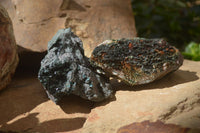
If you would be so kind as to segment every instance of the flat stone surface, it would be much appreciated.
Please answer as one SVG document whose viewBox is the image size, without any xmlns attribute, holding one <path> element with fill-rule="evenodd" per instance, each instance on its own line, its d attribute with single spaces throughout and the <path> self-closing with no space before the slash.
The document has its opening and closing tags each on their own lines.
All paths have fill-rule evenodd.
<svg viewBox="0 0 200 133">
<path fill-rule="evenodd" d="M 63 99 L 60 105 L 56 105 L 53 101 L 49 100 L 45 92 L 37 78 L 37 75 L 33 75 L 19 72 L 14 78 L 12 82 L 8 87 L 8 88 L 0 93 L 0 131 L 16 131 L 23 132 L 21 131 L 34 132 L 46 132 L 51 133 L 60 132 L 79 133 L 81 128 L 86 120 L 89 112 L 93 105 L 93 103 L 84 100 L 74 96 L 70 96 Z"/>
<path fill-rule="evenodd" d="M 98 103 L 87 101 L 75 96 L 65 97 L 58 106 L 50 100 L 49 100 L 44 90 L 38 80 L 36 75 L 18 73 L 7 89 L 6 89 L 0 93 L 0 130 L 25 131 L 34 132 L 32 131 L 43 132 L 62 132 L 77 133 L 81 132 L 86 133 L 103 133 L 101 132 L 110 133 L 117 132 L 119 128 L 120 128 L 135 122 L 140 122 L 146 120 L 155 121 L 160 120 L 166 123 L 171 123 L 180 125 L 184 127 L 199 128 L 200 122 L 200 105 L 200 62 L 197 62 L 185 60 L 183 66 L 177 71 L 161 79 L 150 84 L 132 87 L 128 86 L 123 83 L 117 83 L 116 81 L 112 81 L 112 86 L 116 91 L 115 98 L 109 101 Z"/>
<path fill-rule="evenodd" d="M 153 122 L 147 121 L 143 121 L 145 122 L 136 122 L 129 125 L 123 127 L 118 130 L 117 133 L 189 133 L 189 132 L 191 133 L 191 130 L 188 128 L 183 128 L 179 126 L 172 124 L 166 124 L 160 121 Z"/>
<path fill-rule="evenodd" d="M 150 84 L 132 87 L 127 86 L 122 83 L 113 83 L 113 88 L 118 90 L 115 95 L 116 98 L 111 102 L 107 103 L 96 104 L 96 107 L 92 110 L 87 119 L 84 125 L 82 132 L 85 133 L 102 133 L 102 132 L 106 133 L 115 132 L 121 127 L 130 124 L 134 122 L 140 122 L 146 120 L 154 121 L 159 120 L 168 123 L 172 123 L 180 125 L 185 127 L 196 128 L 200 128 L 200 90 L 200 62 L 196 62 L 185 60 L 183 66 L 177 71 L 157 81 Z"/>
</svg>

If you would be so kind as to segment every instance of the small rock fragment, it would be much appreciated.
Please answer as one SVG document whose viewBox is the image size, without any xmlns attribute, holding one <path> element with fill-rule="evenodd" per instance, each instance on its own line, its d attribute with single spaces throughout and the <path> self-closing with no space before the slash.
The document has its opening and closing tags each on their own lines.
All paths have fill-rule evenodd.
<svg viewBox="0 0 200 133">
<path fill-rule="evenodd" d="M 111 87 L 109 83 L 109 79 L 99 74 L 95 73 L 95 69 L 91 67 L 87 57 L 85 57 L 82 42 L 77 36 L 72 33 L 70 28 L 64 29 L 58 31 L 57 33 L 48 44 L 48 52 L 44 59 L 43 59 L 41 63 L 41 67 L 39 71 L 38 77 L 40 81 L 43 85 L 46 90 L 49 97 L 52 100 L 56 103 L 65 95 L 74 94 L 86 99 L 93 101 L 101 101 L 105 99 L 111 97 L 112 93 Z"/>
<path fill-rule="evenodd" d="M 126 39 L 112 40 L 108 40 L 104 42 L 95 48 L 91 56 L 90 61 L 92 65 L 99 68 L 99 73 L 105 74 L 109 77 L 110 76 L 116 77 L 124 81 L 129 84 L 134 85 L 143 84 L 148 83 L 160 78 L 169 73 L 176 70 L 181 66 L 183 62 L 183 58 L 180 52 L 174 47 L 168 44 L 169 43 L 162 39 L 152 39 L 137 38 L 133 39 Z"/>
</svg>

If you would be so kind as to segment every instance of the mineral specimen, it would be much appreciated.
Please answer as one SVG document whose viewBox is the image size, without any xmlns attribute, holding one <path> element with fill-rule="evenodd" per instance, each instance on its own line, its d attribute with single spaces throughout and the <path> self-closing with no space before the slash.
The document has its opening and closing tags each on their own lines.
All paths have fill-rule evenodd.
<svg viewBox="0 0 200 133">
<path fill-rule="evenodd" d="M 93 101 L 101 101 L 111 96 L 112 96 L 112 92 L 111 87 L 109 83 L 109 79 L 102 75 L 96 73 L 94 68 L 92 68 L 87 57 L 85 57 L 82 43 L 80 39 L 75 35 L 71 32 L 70 28 L 66 29 L 59 30 L 56 34 L 48 44 L 48 52 L 44 59 L 43 59 L 41 63 L 41 67 L 39 71 L 38 77 L 40 81 L 43 85 L 46 90 L 49 97 L 52 100 L 56 103 L 65 95 L 74 94 L 86 99 Z"/>
<path fill-rule="evenodd" d="M 0 5 L 0 90 L 6 87 L 6 86 L 11 80 L 11 78 L 14 73 L 18 63 L 18 59 L 17 48 L 14 35 L 13 32 L 12 22 L 11 21 L 6 10 Z"/>
<path fill-rule="evenodd" d="M 90 60 L 91 64 L 95 67 L 99 67 L 98 72 L 102 73 L 108 76 L 116 77 L 122 80 L 131 85 L 135 85 L 148 83 L 160 78 L 169 73 L 176 70 L 181 66 L 183 62 L 183 58 L 180 52 L 174 47 L 168 44 L 169 43 L 162 39 L 152 39 L 136 38 L 134 39 L 126 39 L 112 40 L 108 40 L 104 42 L 95 48 L 91 56 Z"/>
</svg>

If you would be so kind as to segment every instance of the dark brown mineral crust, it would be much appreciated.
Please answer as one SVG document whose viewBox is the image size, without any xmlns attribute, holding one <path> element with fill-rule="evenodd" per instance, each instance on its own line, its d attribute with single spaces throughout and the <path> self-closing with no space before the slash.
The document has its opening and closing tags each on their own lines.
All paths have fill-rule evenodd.
<svg viewBox="0 0 200 133">
<path fill-rule="evenodd" d="M 83 45 L 81 40 L 77 36 L 72 33 L 70 28 L 64 29 L 58 31 L 57 33 L 48 44 L 48 49 L 47 54 L 41 63 L 41 67 L 39 71 L 38 78 L 45 88 L 50 99 L 57 103 L 64 95 L 74 94 L 86 99 L 93 101 L 101 101 L 105 99 L 111 97 L 112 93 L 111 87 L 109 83 L 109 79 L 95 72 L 95 69 L 91 67 L 88 58 L 84 54 Z"/>
<path fill-rule="evenodd" d="M 95 48 L 91 56 L 90 61 L 93 66 L 100 68 L 96 70 L 100 73 L 105 74 L 109 77 L 110 76 L 116 77 L 122 80 L 131 85 L 135 85 L 148 83 L 160 78 L 169 73 L 176 70 L 181 66 L 183 62 L 183 58 L 179 50 L 169 44 L 169 43 L 162 39 L 153 39 L 136 38 L 132 39 L 107 40 Z"/>
<path fill-rule="evenodd" d="M 3 88 L 5 88 L 7 84 L 11 81 L 11 78 L 14 73 L 18 63 L 18 59 L 17 50 L 15 39 L 13 32 L 12 22 L 11 21 L 6 10 L 0 5 L 0 90 Z"/>
</svg>

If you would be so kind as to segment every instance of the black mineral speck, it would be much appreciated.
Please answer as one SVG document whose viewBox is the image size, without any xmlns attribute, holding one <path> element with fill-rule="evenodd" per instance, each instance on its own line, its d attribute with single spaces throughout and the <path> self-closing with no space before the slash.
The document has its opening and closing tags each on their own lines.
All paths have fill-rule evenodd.
<svg viewBox="0 0 200 133">
<path fill-rule="evenodd" d="M 44 59 L 43 59 L 41 63 L 41 67 L 38 74 L 38 78 L 44 87 L 50 99 L 56 103 L 65 95 L 73 94 L 92 101 L 101 101 L 112 96 L 112 92 L 111 87 L 109 83 L 109 79 L 101 75 L 97 74 L 95 69 L 91 67 L 87 57 L 85 57 L 83 47 L 82 41 L 75 35 L 71 32 L 70 28 L 66 29 L 59 30 L 56 34 L 48 44 L 48 52 Z"/>
</svg>

